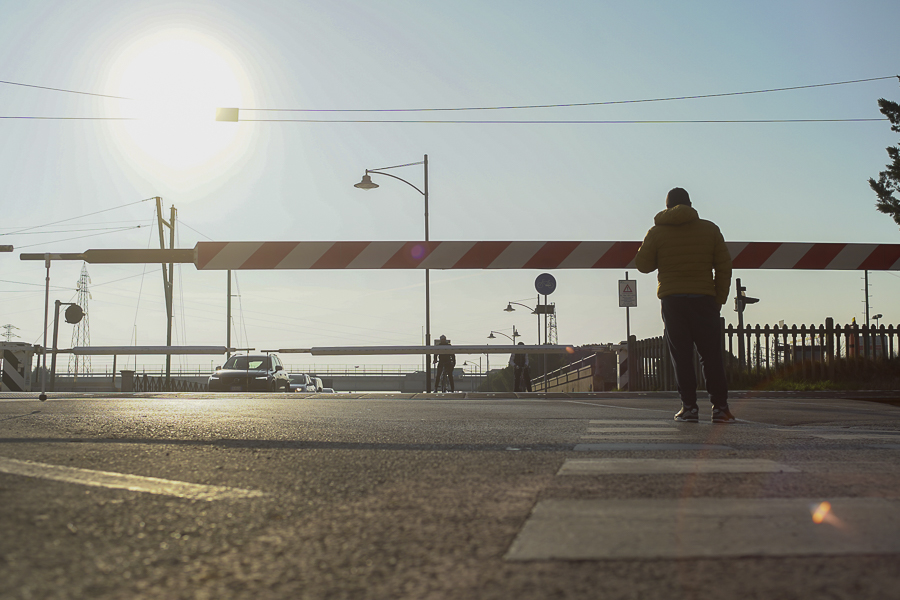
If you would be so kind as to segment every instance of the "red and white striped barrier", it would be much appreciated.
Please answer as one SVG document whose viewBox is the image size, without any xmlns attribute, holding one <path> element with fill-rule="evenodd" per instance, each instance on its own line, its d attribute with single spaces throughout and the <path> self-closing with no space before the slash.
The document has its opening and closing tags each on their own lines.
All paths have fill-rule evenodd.
<svg viewBox="0 0 900 600">
<path fill-rule="evenodd" d="M 326 269 L 615 269 L 634 268 L 634 259 L 642 242 L 564 241 L 549 242 L 533 241 L 439 241 L 423 242 L 357 241 L 353 242 L 199 242 L 195 249 L 195 265 L 200 270 Z M 900 270 L 900 244 L 814 243 L 786 242 L 727 242 L 735 269 L 877 270 Z"/>
</svg>

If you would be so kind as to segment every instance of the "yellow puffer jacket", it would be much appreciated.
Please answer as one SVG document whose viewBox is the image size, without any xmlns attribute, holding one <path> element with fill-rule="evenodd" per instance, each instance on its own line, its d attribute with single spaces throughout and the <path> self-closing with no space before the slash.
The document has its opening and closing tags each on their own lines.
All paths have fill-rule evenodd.
<svg viewBox="0 0 900 600">
<path fill-rule="evenodd" d="M 654 220 L 655 225 L 648 232 L 634 261 L 640 273 L 649 273 L 658 269 L 658 287 L 657 294 L 659 298 L 674 294 L 698 294 L 714 296 L 720 304 L 724 304 L 728 298 L 732 273 L 732 261 L 719 228 L 712 222 L 700 219 L 696 210 L 688 205 L 678 205 L 658 213 Z"/>
</svg>

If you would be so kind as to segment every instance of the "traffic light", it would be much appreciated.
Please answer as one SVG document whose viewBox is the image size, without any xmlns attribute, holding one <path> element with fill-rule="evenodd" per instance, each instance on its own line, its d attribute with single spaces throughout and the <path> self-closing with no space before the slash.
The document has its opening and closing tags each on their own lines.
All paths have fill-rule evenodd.
<svg viewBox="0 0 900 600">
<path fill-rule="evenodd" d="M 759 298 L 748 297 L 746 294 L 746 287 L 742 286 L 740 278 L 736 279 L 736 287 L 737 295 L 735 298 L 735 306 L 734 310 L 740 314 L 742 314 L 747 304 L 753 304 L 759 302 Z"/>
</svg>

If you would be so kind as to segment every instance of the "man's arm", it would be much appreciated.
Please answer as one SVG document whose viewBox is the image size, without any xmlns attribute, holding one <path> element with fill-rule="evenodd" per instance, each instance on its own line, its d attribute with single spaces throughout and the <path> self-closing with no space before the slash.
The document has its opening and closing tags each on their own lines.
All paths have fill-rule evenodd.
<svg viewBox="0 0 900 600">
<path fill-rule="evenodd" d="M 732 260 L 729 252 L 721 232 L 718 233 L 714 251 L 714 281 L 716 292 L 716 298 L 719 303 L 723 305 L 727 302 L 730 290 L 730 286 L 732 275 Z"/>
<path fill-rule="evenodd" d="M 635 264 L 638 270 L 642 273 L 649 273 L 657 269 L 657 250 L 653 233 L 653 228 L 651 228 L 646 235 L 642 244 L 638 251 L 635 260 Z"/>
</svg>

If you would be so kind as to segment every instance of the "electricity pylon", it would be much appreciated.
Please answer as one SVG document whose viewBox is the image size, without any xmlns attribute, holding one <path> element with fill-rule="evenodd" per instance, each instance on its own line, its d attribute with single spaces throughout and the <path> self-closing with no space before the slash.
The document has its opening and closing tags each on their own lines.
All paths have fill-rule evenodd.
<svg viewBox="0 0 900 600">
<path fill-rule="evenodd" d="M 90 277 L 85 263 L 82 268 L 77 289 L 78 295 L 76 304 L 83 308 L 84 316 L 73 330 L 71 348 L 90 346 L 89 310 L 88 303 L 91 296 L 89 291 Z M 68 367 L 68 372 L 73 374 L 76 379 L 79 370 L 83 373 L 90 373 L 92 368 L 90 355 L 80 356 L 70 353 Z"/>
<path fill-rule="evenodd" d="M 21 337 L 11 331 L 20 329 L 11 324 L 7 324 L 0 327 L 0 329 L 4 329 L 6 331 L 0 335 L 4 336 L 7 342 L 10 342 L 12 338 L 16 338 Z"/>
</svg>

